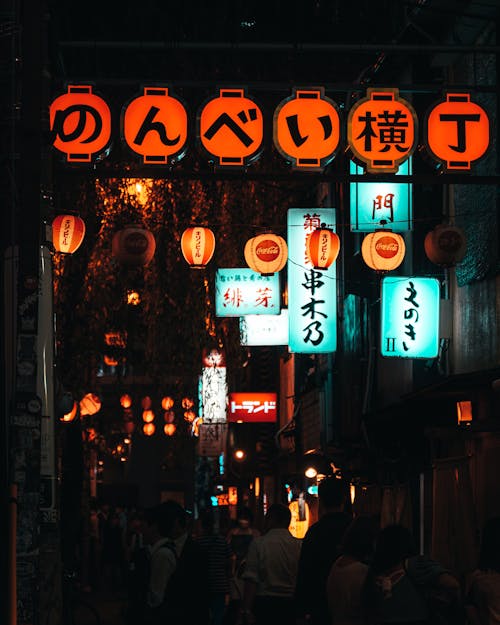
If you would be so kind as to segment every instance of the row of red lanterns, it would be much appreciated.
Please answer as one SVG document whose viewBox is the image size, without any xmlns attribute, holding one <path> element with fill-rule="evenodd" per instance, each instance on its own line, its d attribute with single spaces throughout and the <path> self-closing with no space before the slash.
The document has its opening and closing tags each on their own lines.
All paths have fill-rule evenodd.
<svg viewBox="0 0 500 625">
<path fill-rule="evenodd" d="M 391 271 L 399 267 L 405 257 L 405 245 L 403 236 L 388 230 L 379 230 L 365 235 L 362 245 L 362 256 L 368 266 L 377 271 Z M 249 267 L 258 273 L 268 275 L 280 271 L 287 263 L 288 253 L 286 241 L 280 236 L 273 233 L 264 233 L 249 239 L 244 247 L 244 256 Z M 114 234 L 112 242 L 112 254 L 124 266 L 136 266 L 147 265 L 154 256 L 156 245 L 153 233 L 139 225 L 130 225 Z M 425 236 L 424 251 L 431 262 L 444 267 L 451 267 L 461 261 L 465 255 L 466 241 L 463 231 L 456 226 L 440 224 Z M 205 267 L 213 256 L 215 248 L 215 235 L 208 227 L 195 226 L 185 230 L 181 238 L 181 248 L 184 258 L 191 268 L 200 269 Z M 340 249 L 340 240 L 337 234 L 326 228 L 318 228 L 306 238 L 306 253 L 315 269 L 326 269 L 336 260 Z M 64 253 L 74 253 L 82 243 L 85 233 L 85 224 L 81 218 L 73 215 L 60 215 L 53 221 L 53 244 L 56 251 Z"/>
</svg>

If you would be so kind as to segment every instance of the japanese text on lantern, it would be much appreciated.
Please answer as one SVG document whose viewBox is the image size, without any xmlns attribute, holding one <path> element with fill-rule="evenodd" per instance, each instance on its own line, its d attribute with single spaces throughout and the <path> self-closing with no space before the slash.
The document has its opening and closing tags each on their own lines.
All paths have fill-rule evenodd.
<svg viewBox="0 0 500 625">
<path fill-rule="evenodd" d="M 423 278 L 385 277 L 382 282 L 382 313 L 381 352 L 383 356 L 409 358 L 435 358 L 438 354 L 439 332 L 439 282 L 433 278 Z"/>
<path fill-rule="evenodd" d="M 279 274 L 261 275 L 248 268 L 231 269 L 223 268 L 216 271 L 216 316 L 240 316 L 250 314 L 278 315 L 280 311 L 280 299 Z"/>
<path fill-rule="evenodd" d="M 306 253 L 306 241 L 308 236 L 320 226 L 333 229 L 335 218 L 334 209 L 289 209 L 288 214 L 288 231 L 289 253 L 288 271 L 289 309 L 289 344 L 291 352 L 314 353 L 322 353 L 336 351 L 336 296 L 335 263 L 326 269 L 318 270 L 314 268 Z"/>
</svg>

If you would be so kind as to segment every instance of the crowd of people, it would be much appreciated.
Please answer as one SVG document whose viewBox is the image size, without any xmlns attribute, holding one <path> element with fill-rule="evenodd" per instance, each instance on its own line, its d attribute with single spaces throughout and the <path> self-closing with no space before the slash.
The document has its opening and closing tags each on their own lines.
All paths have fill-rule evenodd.
<svg viewBox="0 0 500 625">
<path fill-rule="evenodd" d="M 271 504 L 266 512 L 261 534 L 253 525 L 250 509 L 242 509 L 234 526 L 222 534 L 211 509 L 203 511 L 195 522 L 180 504 L 172 500 L 166 501 L 149 510 L 130 513 L 104 506 L 92 513 L 91 536 L 96 544 L 90 549 L 100 574 L 95 578 L 112 589 L 126 588 L 124 622 L 128 625 L 275 625 L 282 624 L 306 625 L 500 625 L 500 518 L 490 519 L 483 529 L 477 567 L 464 580 L 430 557 L 418 553 L 410 530 L 402 525 L 391 525 L 381 528 L 378 518 L 370 516 L 353 516 L 345 510 L 346 490 L 342 480 L 327 477 L 319 485 L 319 517 L 301 540 L 289 532 L 291 514 L 287 505 Z"/>
</svg>

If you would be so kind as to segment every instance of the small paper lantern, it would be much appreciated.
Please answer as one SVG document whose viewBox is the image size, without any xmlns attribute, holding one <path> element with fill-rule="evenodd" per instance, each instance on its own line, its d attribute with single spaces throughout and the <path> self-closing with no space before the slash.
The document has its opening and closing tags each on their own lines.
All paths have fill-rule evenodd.
<svg viewBox="0 0 500 625">
<path fill-rule="evenodd" d="M 80 412 L 82 416 L 89 415 L 94 415 L 100 410 L 101 406 L 101 402 L 98 396 L 91 393 L 87 393 L 80 401 Z"/>
<path fill-rule="evenodd" d="M 112 254 L 118 261 L 122 265 L 131 267 L 148 265 L 154 255 L 156 246 L 155 239 L 152 233 L 148 230 L 139 225 L 132 224 L 115 233 L 112 240 Z"/>
<path fill-rule="evenodd" d="M 321 270 L 326 269 L 333 264 L 339 254 L 340 246 L 340 240 L 337 234 L 330 229 L 326 228 L 318 228 L 306 238 L 306 253 L 308 258 L 315 268 Z"/>
<path fill-rule="evenodd" d="M 189 409 L 193 407 L 194 403 L 194 402 L 191 398 L 185 397 L 183 398 L 182 399 L 181 404 L 184 409 Z"/>
<path fill-rule="evenodd" d="M 81 218 L 73 215 L 59 215 L 54 220 L 52 224 L 52 241 L 54 248 L 57 252 L 71 254 L 75 252 L 80 247 L 85 235 L 85 223 Z"/>
<path fill-rule="evenodd" d="M 74 420 L 77 414 L 78 406 L 77 402 L 75 401 L 74 400 L 73 405 L 71 411 L 65 414 L 61 417 L 60 421 L 66 422 L 70 422 Z"/>
<path fill-rule="evenodd" d="M 402 236 L 388 230 L 382 230 L 366 235 L 363 241 L 361 250 L 363 259 L 368 266 L 376 271 L 385 272 L 396 269 L 403 261 L 405 254 L 405 244 Z"/>
<path fill-rule="evenodd" d="M 143 421 L 147 423 L 151 422 L 154 420 L 155 416 L 153 411 L 149 409 L 145 409 L 147 410 L 143 410 L 142 417 Z"/>
<path fill-rule="evenodd" d="M 175 419 L 175 415 L 174 411 L 170 410 L 168 410 L 164 412 L 164 421 L 167 423 L 173 423 Z"/>
<path fill-rule="evenodd" d="M 155 426 L 153 423 L 149 422 L 143 425 L 143 432 L 146 436 L 150 436 L 154 434 L 155 430 Z"/>
<path fill-rule="evenodd" d="M 150 396 L 144 396 L 141 401 L 141 405 L 143 409 L 150 409 L 152 405 L 152 401 Z"/>
<path fill-rule="evenodd" d="M 118 361 L 115 357 L 107 355 L 104 355 L 103 360 L 105 365 L 110 367 L 114 367 L 118 366 L 119 362 Z"/>
<path fill-rule="evenodd" d="M 164 427 L 164 432 L 167 436 L 171 436 L 176 432 L 176 428 L 175 424 L 171 423 L 167 423 Z"/>
<path fill-rule="evenodd" d="M 184 413 L 184 418 L 187 422 L 191 423 L 195 420 L 196 416 L 195 412 L 192 410 L 186 410 Z"/>
<path fill-rule="evenodd" d="M 427 234 L 424 241 L 424 246 L 425 252 L 430 261 L 437 265 L 444 267 L 453 267 L 464 258 L 466 250 L 466 238 L 462 229 L 452 225 L 440 224 Z"/>
<path fill-rule="evenodd" d="M 183 232 L 181 239 L 181 251 L 187 263 L 194 269 L 201 269 L 205 267 L 212 258 L 215 248 L 215 238 L 214 234 L 209 228 L 203 227 L 190 227 Z"/>
<path fill-rule="evenodd" d="M 163 409 L 167 411 L 171 409 L 174 405 L 174 401 L 171 397 L 167 396 L 166 396 L 162 398 L 161 405 Z"/>
<path fill-rule="evenodd" d="M 247 241 L 244 250 L 245 259 L 249 267 L 254 271 L 263 275 L 271 275 L 281 270 L 286 263 L 288 256 L 288 249 L 285 240 L 281 237 L 272 233 L 265 233 L 252 238 Z"/>
<path fill-rule="evenodd" d="M 132 399 L 129 394 L 125 394 L 120 397 L 120 404 L 122 407 L 126 409 L 131 407 L 132 403 Z"/>
<path fill-rule="evenodd" d="M 123 431 L 127 434 L 131 434 L 133 433 L 135 429 L 135 425 L 134 421 L 130 420 L 131 421 L 125 421 L 123 425 Z"/>
</svg>

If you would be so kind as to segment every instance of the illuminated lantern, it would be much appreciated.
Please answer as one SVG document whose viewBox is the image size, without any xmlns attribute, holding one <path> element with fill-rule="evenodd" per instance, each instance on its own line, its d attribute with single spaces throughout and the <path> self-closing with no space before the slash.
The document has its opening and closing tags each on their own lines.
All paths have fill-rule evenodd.
<svg viewBox="0 0 500 625">
<path fill-rule="evenodd" d="M 176 432 L 176 428 L 175 424 L 171 423 L 167 423 L 164 427 L 164 432 L 167 436 L 171 436 Z"/>
<path fill-rule="evenodd" d="M 155 430 L 155 426 L 153 423 L 149 422 L 143 425 L 143 433 L 147 436 L 151 436 L 154 434 Z"/>
<path fill-rule="evenodd" d="M 192 423 L 193 423 L 196 417 L 196 415 L 194 411 L 190 410 L 186 410 L 184 413 L 184 418 L 187 422 Z"/>
<path fill-rule="evenodd" d="M 322 171 L 327 164 L 333 159 L 339 143 L 340 133 L 340 119 L 337 104 L 325 96 L 323 88 L 306 90 L 295 88 L 292 96 L 287 98 L 280 103 L 274 113 L 273 126 L 274 143 L 277 149 L 285 159 L 292 162 L 294 168 L 300 170 L 311 170 Z"/>
<path fill-rule="evenodd" d="M 184 397 L 181 402 L 183 408 L 185 409 L 189 409 L 193 407 L 194 403 L 192 399 L 187 397 Z"/>
<path fill-rule="evenodd" d="M 218 96 L 210 99 L 203 105 L 197 117 L 197 133 L 201 146 L 207 153 L 210 159 L 215 161 L 217 166 L 224 167 L 239 167 L 248 165 L 259 156 L 262 148 L 264 132 L 263 115 L 261 110 L 254 100 L 247 97 L 243 88 L 220 88 Z"/>
<path fill-rule="evenodd" d="M 101 402 L 98 396 L 91 393 L 87 393 L 80 401 L 80 412 L 82 416 L 89 415 L 94 415 L 100 410 L 101 406 Z"/>
<path fill-rule="evenodd" d="M 244 250 L 245 259 L 249 267 L 254 271 L 263 275 L 270 275 L 280 271 L 286 263 L 288 256 L 288 249 L 285 240 L 281 237 L 272 233 L 265 233 L 252 238 L 247 241 Z"/>
<path fill-rule="evenodd" d="M 122 116 L 122 135 L 129 148 L 137 154 L 141 155 L 145 164 L 170 164 L 180 160 L 185 153 L 188 129 L 187 112 L 181 102 L 169 94 L 169 89 L 165 87 L 145 87 L 142 95 L 134 99 L 124 108 Z"/>
<path fill-rule="evenodd" d="M 466 238 L 464 232 L 458 227 L 444 224 L 440 224 L 427 234 L 424 241 L 424 246 L 425 252 L 430 261 L 437 265 L 444 267 L 453 267 L 464 258 L 466 250 Z"/>
<path fill-rule="evenodd" d="M 73 404 L 71 411 L 65 414 L 61 417 L 60 421 L 66 422 L 70 422 L 74 420 L 77 414 L 78 409 L 78 405 L 76 401 L 74 401 Z"/>
<path fill-rule="evenodd" d="M 490 125 L 488 115 L 482 107 L 471 101 L 470 93 L 447 93 L 445 101 L 439 103 L 432 108 L 426 119 L 425 139 L 428 150 L 433 158 L 442 164 L 445 171 L 470 171 L 472 163 L 484 156 L 489 146 L 490 140 Z"/>
<path fill-rule="evenodd" d="M 376 271 L 385 272 L 396 269 L 403 261 L 405 254 L 405 244 L 402 236 L 388 230 L 380 230 L 366 235 L 363 241 L 361 250 L 363 259 L 368 266 Z"/>
<path fill-rule="evenodd" d="M 149 423 L 153 421 L 155 417 L 154 413 L 152 410 L 148 409 L 144 410 L 143 409 L 142 417 L 143 421 L 147 423 Z"/>
<path fill-rule="evenodd" d="M 73 215 L 58 215 L 52 223 L 52 242 L 56 252 L 72 254 L 80 247 L 85 235 L 85 223 L 81 218 Z"/>
<path fill-rule="evenodd" d="M 56 98 L 50 105 L 50 126 L 54 148 L 65 154 L 68 162 L 78 162 L 89 163 L 106 156 L 109 151 L 111 140 L 111 113 L 107 104 L 103 99 L 92 92 L 92 85 L 69 85 L 66 93 Z"/>
<path fill-rule="evenodd" d="M 170 410 L 168 410 L 164 412 L 164 421 L 167 423 L 173 423 L 175 419 L 175 415 L 174 411 Z"/>
<path fill-rule="evenodd" d="M 338 256 L 340 248 L 340 240 L 337 234 L 330 229 L 324 228 L 318 228 L 306 238 L 306 253 L 308 258 L 313 265 L 315 269 L 326 269 L 331 266 Z"/>
<path fill-rule="evenodd" d="M 196 226 L 186 229 L 182 235 L 181 240 L 181 250 L 186 261 L 191 268 L 198 269 L 204 268 L 212 258 L 215 248 L 215 238 L 214 234 L 209 228 Z"/>
<path fill-rule="evenodd" d="M 152 401 L 150 396 L 146 396 L 142 398 L 141 403 L 142 408 L 146 410 L 146 409 L 150 409 L 152 405 Z"/>
<path fill-rule="evenodd" d="M 167 396 L 166 396 L 162 398 L 161 405 L 163 409 L 167 411 L 171 409 L 174 405 L 174 401 L 171 397 Z"/>
<path fill-rule="evenodd" d="M 108 355 L 104 355 L 103 360 L 106 366 L 112 367 L 116 367 L 119 364 L 117 359 L 113 357 Z"/>
<path fill-rule="evenodd" d="M 130 408 L 132 404 L 132 399 L 129 394 L 125 394 L 120 397 L 120 405 L 124 408 Z"/>
<path fill-rule="evenodd" d="M 118 261 L 122 265 L 130 267 L 141 266 L 145 266 L 150 262 L 154 255 L 156 247 L 155 239 L 152 233 L 148 230 L 139 225 L 132 224 L 115 233 L 112 240 L 112 254 Z"/>
<path fill-rule="evenodd" d="M 130 290 L 128 291 L 127 292 L 127 304 L 132 306 L 136 306 L 140 304 L 141 300 L 140 294 L 136 291 Z"/>
</svg>

